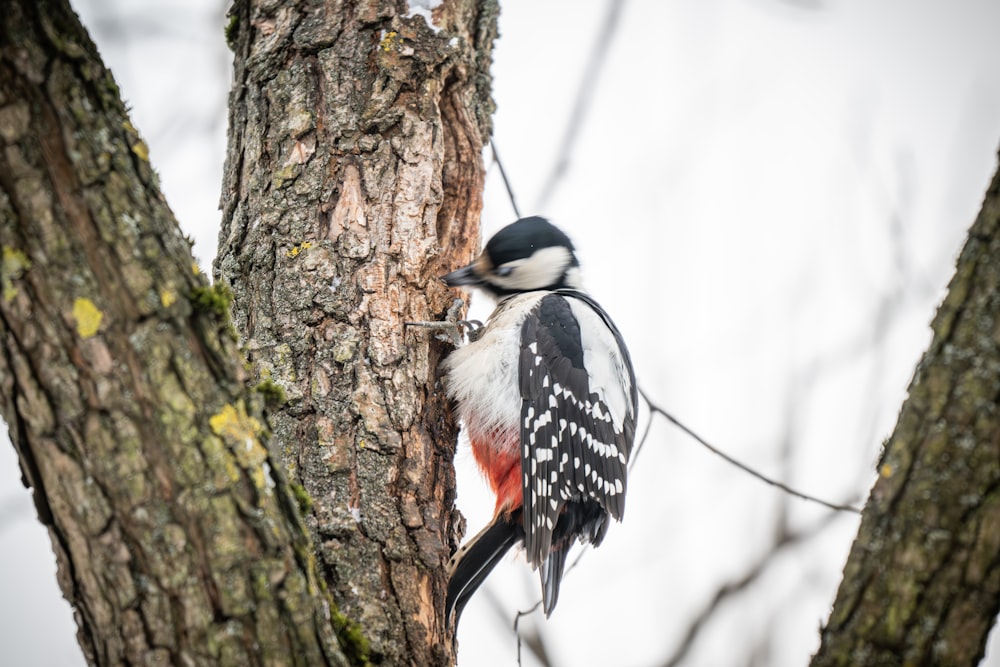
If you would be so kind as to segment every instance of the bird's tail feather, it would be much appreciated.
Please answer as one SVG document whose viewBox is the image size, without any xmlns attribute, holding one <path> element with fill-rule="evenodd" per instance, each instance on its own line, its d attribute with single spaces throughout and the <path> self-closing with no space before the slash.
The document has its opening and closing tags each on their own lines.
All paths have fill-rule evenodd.
<svg viewBox="0 0 1000 667">
<path fill-rule="evenodd" d="M 540 566 L 539 571 L 542 587 L 543 607 L 546 617 L 550 616 L 558 600 L 560 586 L 563 575 L 566 559 L 570 544 L 566 543 L 553 549 L 544 563 Z"/>
<path fill-rule="evenodd" d="M 456 627 L 461 613 L 466 603 L 510 548 L 525 537 L 521 521 L 521 512 L 507 516 L 500 514 L 479 533 L 459 549 L 449 563 L 450 574 L 446 600 L 446 619 Z"/>
<path fill-rule="evenodd" d="M 590 501 L 568 503 L 559 518 L 556 526 L 552 533 L 552 544 L 546 559 L 539 565 L 539 569 L 543 598 L 543 607 L 546 617 L 550 616 L 556 605 L 568 553 L 573 544 L 578 540 L 599 546 L 608 528 L 608 512 L 597 503 Z"/>
</svg>

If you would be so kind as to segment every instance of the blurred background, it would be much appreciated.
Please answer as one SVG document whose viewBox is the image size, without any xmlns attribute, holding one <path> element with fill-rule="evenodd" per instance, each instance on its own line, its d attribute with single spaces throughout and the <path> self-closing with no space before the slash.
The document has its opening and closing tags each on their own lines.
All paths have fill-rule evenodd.
<svg viewBox="0 0 1000 667">
<path fill-rule="evenodd" d="M 874 0 L 862 3 L 831 0 L 509 0 L 503 2 L 494 64 L 495 140 L 521 213 L 547 215 L 576 241 L 589 289 L 615 318 L 631 348 L 640 385 L 654 402 L 721 449 L 788 485 L 833 502 L 864 504 L 882 441 L 889 435 L 917 360 L 930 339 L 929 325 L 995 166 L 1000 133 L 1000 4 L 992 0 Z M 818 631 L 832 603 L 859 518 L 790 497 L 722 461 L 655 414 L 632 473 L 625 522 L 612 527 L 602 548 L 586 553 L 564 581 L 558 608 L 547 622 L 537 612 L 519 619 L 523 666 L 804 665 L 818 645 Z M 225 0 L 73 0 L 125 94 L 170 203 L 206 270 L 215 255 L 231 56 L 224 43 Z M 0 644 L 7 665 L 82 666 L 71 611 L 56 586 L 54 558 L 4 433 L 0 449 Z M 506 559 L 463 613 L 459 665 L 517 665 L 514 617 L 539 599 L 538 580 L 519 556 Z M 459 505 L 473 534 L 490 519 L 493 504 L 467 449 L 459 453 Z M 488 176 L 483 225 L 484 238 L 516 217 L 495 163 Z M 984 665 L 1000 665 L 1000 645 L 995 632 Z M 484 318 L 492 305 L 474 298 L 474 314 Z"/>
</svg>

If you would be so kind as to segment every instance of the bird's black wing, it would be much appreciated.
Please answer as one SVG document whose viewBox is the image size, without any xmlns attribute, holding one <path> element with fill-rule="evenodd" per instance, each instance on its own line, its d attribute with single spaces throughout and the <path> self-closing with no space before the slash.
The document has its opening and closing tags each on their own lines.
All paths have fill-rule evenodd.
<svg viewBox="0 0 1000 667">
<path fill-rule="evenodd" d="M 634 437 L 637 396 L 631 363 L 619 333 L 607 315 L 592 299 L 577 291 L 562 290 L 544 296 L 526 318 L 522 327 L 519 375 L 522 401 L 521 418 L 523 521 L 527 558 L 535 568 L 546 562 L 553 545 L 553 533 L 567 503 L 596 504 L 605 511 L 588 525 L 582 537 L 598 544 L 607 528 L 604 512 L 619 520 L 623 514 L 626 485 L 626 466 Z M 584 323 L 583 331 L 569 300 L 576 299 L 599 318 Z M 588 372 L 584 361 L 602 359 L 600 377 Z M 610 403 L 625 407 L 622 414 L 612 414 Z"/>
</svg>

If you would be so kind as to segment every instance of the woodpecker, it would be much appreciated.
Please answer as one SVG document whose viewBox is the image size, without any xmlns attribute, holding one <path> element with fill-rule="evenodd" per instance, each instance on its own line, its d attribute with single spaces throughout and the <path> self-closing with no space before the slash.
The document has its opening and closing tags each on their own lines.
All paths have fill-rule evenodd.
<svg viewBox="0 0 1000 667">
<path fill-rule="evenodd" d="M 451 558 L 445 617 L 455 625 L 467 601 L 510 548 L 522 542 L 528 562 L 540 575 L 544 612 L 548 618 L 556 604 L 568 551 L 576 540 L 598 546 L 607 532 L 610 518 L 621 521 L 624 507 L 627 465 L 636 432 L 637 390 L 630 355 L 618 330 L 604 309 L 582 289 L 578 259 L 568 235 L 542 217 L 522 218 L 495 233 L 474 263 L 441 277 L 448 286 L 476 286 L 498 301 L 496 308 L 471 342 L 453 351 L 445 361 L 445 385 L 469 437 L 474 458 L 497 498 L 492 521 Z"/>
</svg>

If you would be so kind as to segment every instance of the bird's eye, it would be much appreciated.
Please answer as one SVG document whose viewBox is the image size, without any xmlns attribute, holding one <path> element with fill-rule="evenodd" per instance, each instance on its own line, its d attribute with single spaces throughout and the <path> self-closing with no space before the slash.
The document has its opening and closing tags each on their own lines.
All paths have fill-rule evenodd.
<svg viewBox="0 0 1000 667">
<path fill-rule="evenodd" d="M 495 275 L 499 277 L 505 277 L 511 275 L 515 267 L 507 266 L 499 266 L 494 271 Z"/>
</svg>

